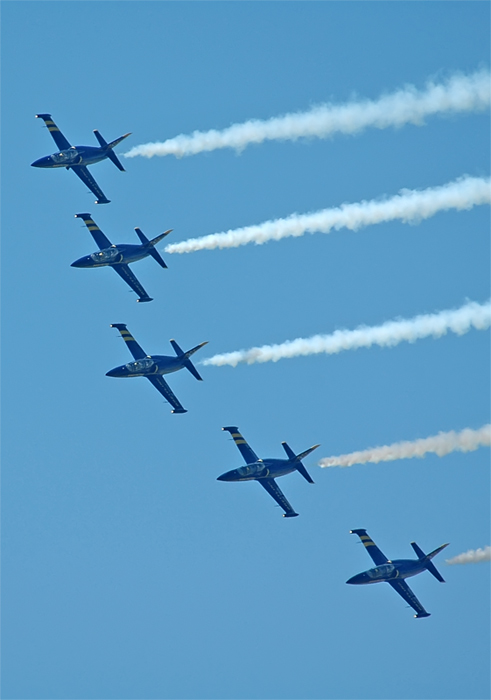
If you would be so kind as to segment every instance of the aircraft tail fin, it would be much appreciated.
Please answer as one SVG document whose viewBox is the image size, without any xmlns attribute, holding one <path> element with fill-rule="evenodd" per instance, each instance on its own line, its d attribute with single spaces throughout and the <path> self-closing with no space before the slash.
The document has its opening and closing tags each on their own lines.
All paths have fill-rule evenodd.
<svg viewBox="0 0 491 700">
<path fill-rule="evenodd" d="M 412 541 L 411 545 L 420 560 L 422 560 L 427 570 L 440 582 L 445 582 L 443 578 L 434 565 L 431 561 L 438 553 L 448 546 L 448 543 L 441 546 L 426 555 L 416 543 Z"/>
<path fill-rule="evenodd" d="M 170 342 L 175 352 L 178 357 L 182 357 L 184 366 L 198 381 L 204 381 L 190 360 L 189 357 L 199 350 L 202 347 L 207 344 L 208 340 L 196 346 L 190 350 L 186 352 L 183 351 L 176 341 L 172 339 Z"/>
<path fill-rule="evenodd" d="M 128 133 L 117 139 L 109 143 L 108 144 L 98 130 L 94 130 L 94 134 L 99 143 L 102 148 L 106 149 L 107 155 L 120 171 L 125 171 L 125 170 L 120 161 L 112 149 L 117 145 L 124 139 L 128 137 L 131 133 Z"/>
<path fill-rule="evenodd" d="M 171 229 L 150 240 L 147 238 L 140 228 L 135 228 L 135 231 L 140 239 L 143 245 L 146 245 L 149 249 L 149 253 L 156 261 L 159 265 L 165 269 L 167 269 L 167 266 L 162 257 L 154 247 L 159 242 L 173 230 Z"/>
<path fill-rule="evenodd" d="M 290 460 L 295 460 L 295 467 L 297 470 L 308 482 L 313 484 L 314 482 L 303 465 L 301 461 L 304 458 L 320 445 L 316 445 L 303 452 L 298 455 L 296 455 L 286 442 L 282 442 L 282 445 L 287 455 Z"/>
</svg>

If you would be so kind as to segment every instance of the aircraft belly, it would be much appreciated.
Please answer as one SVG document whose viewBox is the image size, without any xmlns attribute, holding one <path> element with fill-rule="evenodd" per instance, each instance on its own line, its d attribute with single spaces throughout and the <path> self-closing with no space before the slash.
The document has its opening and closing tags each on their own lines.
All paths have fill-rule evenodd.
<svg viewBox="0 0 491 700">
<path fill-rule="evenodd" d="M 136 262 L 148 256 L 146 255 L 148 254 L 139 254 L 141 255 L 135 254 L 134 255 L 128 254 L 124 254 L 123 252 L 123 259 L 118 263 L 127 264 L 128 264 Z"/>
</svg>

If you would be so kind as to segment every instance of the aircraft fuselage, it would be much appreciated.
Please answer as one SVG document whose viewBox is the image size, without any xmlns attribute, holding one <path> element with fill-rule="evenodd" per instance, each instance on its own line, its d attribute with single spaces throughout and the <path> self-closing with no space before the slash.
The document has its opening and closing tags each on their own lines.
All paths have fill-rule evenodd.
<svg viewBox="0 0 491 700">
<path fill-rule="evenodd" d="M 104 266 L 112 266 L 120 264 L 127 264 L 135 262 L 144 258 L 150 255 L 150 249 L 146 246 L 134 244 L 118 244 L 101 250 L 89 255 L 82 257 L 70 265 L 74 267 L 85 268 L 94 268 Z"/>
<path fill-rule="evenodd" d="M 410 560 L 402 559 L 393 561 L 381 565 L 354 576 L 347 581 L 348 584 L 361 585 L 365 585 L 374 583 L 391 581 L 397 579 L 403 579 L 414 576 L 426 570 L 426 566 L 424 566 L 420 560 Z"/>
<path fill-rule="evenodd" d="M 155 375 L 162 375 L 172 373 L 184 368 L 183 360 L 178 357 L 156 355 L 146 357 L 115 368 L 106 373 L 106 376 L 122 378 L 135 377 L 143 377 Z"/>
<path fill-rule="evenodd" d="M 250 464 L 245 465 L 236 469 L 231 470 L 221 475 L 217 479 L 223 481 L 237 481 L 258 480 L 264 478 L 276 478 L 296 471 L 296 467 L 291 460 L 270 459 L 266 458 Z"/>
<path fill-rule="evenodd" d="M 41 158 L 30 164 L 34 167 L 47 168 L 58 168 L 63 167 L 70 168 L 71 166 L 80 165 L 87 166 L 101 161 L 108 157 L 108 152 L 105 148 L 89 146 L 73 146 L 69 148 Z"/>
</svg>

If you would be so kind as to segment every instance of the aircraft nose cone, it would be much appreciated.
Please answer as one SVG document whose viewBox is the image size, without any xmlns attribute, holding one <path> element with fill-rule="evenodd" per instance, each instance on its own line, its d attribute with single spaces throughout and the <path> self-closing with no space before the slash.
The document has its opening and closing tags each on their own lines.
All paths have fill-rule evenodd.
<svg viewBox="0 0 491 700">
<path fill-rule="evenodd" d="M 71 265 L 72 267 L 81 268 L 88 267 L 90 259 L 86 257 L 84 257 L 74 261 Z"/>
<path fill-rule="evenodd" d="M 232 479 L 232 474 L 231 472 L 227 472 L 217 477 L 217 480 L 222 481 L 231 481 Z"/>
<path fill-rule="evenodd" d="M 116 377 L 120 376 L 118 368 L 116 368 L 111 370 L 106 373 L 106 376 L 111 377 Z"/>
<path fill-rule="evenodd" d="M 350 584 L 355 585 L 364 583 L 363 574 L 359 574 L 352 577 L 346 581 L 346 584 Z"/>
<path fill-rule="evenodd" d="M 32 163 L 31 164 L 32 167 L 47 167 L 48 164 L 46 156 L 41 158 L 36 160 Z"/>
</svg>

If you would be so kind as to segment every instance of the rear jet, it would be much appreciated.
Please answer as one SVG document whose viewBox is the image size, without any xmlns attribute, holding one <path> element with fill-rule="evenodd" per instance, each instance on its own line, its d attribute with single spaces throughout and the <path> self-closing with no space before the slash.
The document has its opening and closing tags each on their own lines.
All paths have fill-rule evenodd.
<svg viewBox="0 0 491 700">
<path fill-rule="evenodd" d="M 376 567 L 352 577 L 345 583 L 356 585 L 364 585 L 381 582 L 387 582 L 416 612 L 415 618 L 429 617 L 430 613 L 426 611 L 404 579 L 414 576 L 427 569 L 439 581 L 443 583 L 443 578 L 431 561 L 437 554 L 447 547 L 448 543 L 439 547 L 428 554 L 424 553 L 415 542 L 410 543 L 418 557 L 416 560 L 412 559 L 389 560 L 381 551 L 369 536 L 364 528 L 349 531 L 359 536 L 368 553 L 376 565 Z"/>
</svg>

